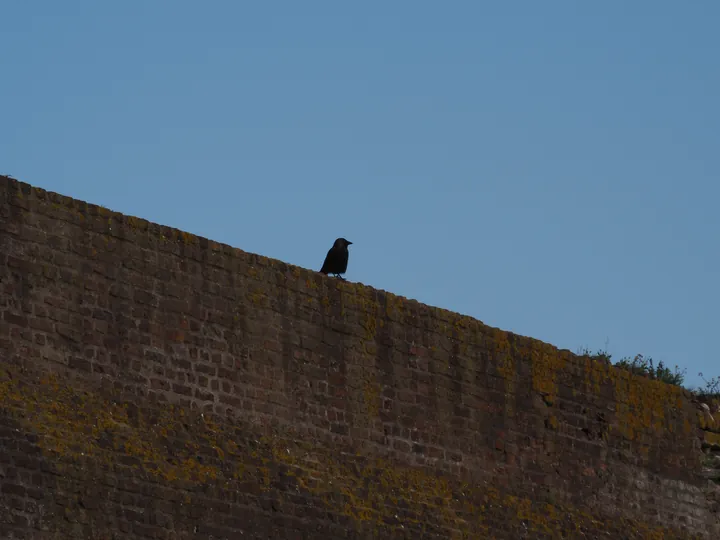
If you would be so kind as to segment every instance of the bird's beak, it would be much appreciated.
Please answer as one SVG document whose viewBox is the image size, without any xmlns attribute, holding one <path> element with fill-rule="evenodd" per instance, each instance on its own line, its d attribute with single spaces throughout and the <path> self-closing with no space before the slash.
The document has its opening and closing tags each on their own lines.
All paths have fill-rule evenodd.
<svg viewBox="0 0 720 540">
<path fill-rule="evenodd" d="M 347 244 L 349 245 L 353 244 L 353 242 L 348 241 Z"/>
</svg>

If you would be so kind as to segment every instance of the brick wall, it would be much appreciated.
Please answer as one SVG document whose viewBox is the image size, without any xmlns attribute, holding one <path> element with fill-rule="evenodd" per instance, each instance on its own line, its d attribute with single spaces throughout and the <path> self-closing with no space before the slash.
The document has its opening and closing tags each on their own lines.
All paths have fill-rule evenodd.
<svg viewBox="0 0 720 540">
<path fill-rule="evenodd" d="M 701 476 L 702 440 L 720 442 L 720 424 L 700 412 L 682 389 L 644 379 L 535 340 L 489 327 L 476 320 L 357 284 L 349 283 L 0 177 L 0 529 L 2 538 L 184 539 L 255 538 L 712 538 L 720 534 L 717 486 Z"/>
</svg>

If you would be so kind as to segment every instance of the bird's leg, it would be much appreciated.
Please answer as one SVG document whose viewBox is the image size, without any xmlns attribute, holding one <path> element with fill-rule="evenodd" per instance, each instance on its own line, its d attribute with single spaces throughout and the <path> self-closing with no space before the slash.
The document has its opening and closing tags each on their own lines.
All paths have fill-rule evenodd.
<svg viewBox="0 0 720 540">
<path fill-rule="evenodd" d="M 336 274 L 336 277 L 341 280 L 345 281 L 345 277 L 344 279 L 340 274 Z"/>
</svg>

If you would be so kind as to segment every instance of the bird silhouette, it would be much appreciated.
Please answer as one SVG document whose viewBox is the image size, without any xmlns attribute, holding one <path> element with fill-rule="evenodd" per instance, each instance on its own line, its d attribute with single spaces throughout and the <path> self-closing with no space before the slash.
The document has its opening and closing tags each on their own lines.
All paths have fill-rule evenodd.
<svg viewBox="0 0 720 540">
<path fill-rule="evenodd" d="M 336 239 L 333 245 L 329 250 L 320 271 L 325 274 L 334 274 L 340 279 L 344 280 L 341 274 L 345 273 L 347 269 L 349 254 L 348 246 L 353 243 L 341 237 Z"/>
</svg>

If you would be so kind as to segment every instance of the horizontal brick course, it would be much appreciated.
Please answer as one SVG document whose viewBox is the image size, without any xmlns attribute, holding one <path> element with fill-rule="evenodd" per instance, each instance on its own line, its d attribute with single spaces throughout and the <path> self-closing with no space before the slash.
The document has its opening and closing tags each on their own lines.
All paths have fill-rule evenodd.
<svg viewBox="0 0 720 540">
<path fill-rule="evenodd" d="M 684 391 L 563 351 L 539 341 L 489 327 L 476 320 L 357 284 L 344 282 L 183 232 L 0 177 L 0 536 L 4 538 L 501 538 L 542 537 L 711 538 L 720 534 L 717 487 L 700 477 L 700 444 L 720 427 L 700 416 Z"/>
</svg>

